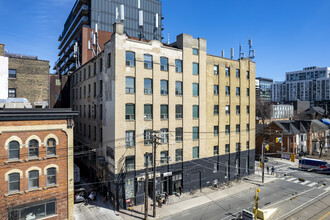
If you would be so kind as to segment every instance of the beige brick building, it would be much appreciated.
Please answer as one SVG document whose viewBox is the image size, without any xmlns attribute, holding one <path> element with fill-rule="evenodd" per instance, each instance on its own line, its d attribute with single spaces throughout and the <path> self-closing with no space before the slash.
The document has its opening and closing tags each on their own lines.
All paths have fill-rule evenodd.
<svg viewBox="0 0 330 220">
<path fill-rule="evenodd" d="M 110 41 L 104 45 L 104 51 L 81 67 L 71 75 L 72 89 L 72 107 L 81 113 L 77 119 L 76 136 L 77 154 L 84 152 L 77 162 L 82 167 L 82 174 L 92 179 L 105 181 L 104 194 L 109 196 L 117 204 L 117 208 L 127 206 L 126 202 L 132 198 L 137 205 L 144 201 L 144 167 L 146 156 L 152 154 L 149 130 L 160 131 L 161 144 L 157 146 L 156 162 L 157 168 L 157 190 L 171 194 L 179 191 L 180 187 L 186 192 L 192 189 L 199 189 L 206 186 L 208 182 L 223 182 L 234 178 L 238 175 L 246 175 L 254 173 L 255 119 L 255 63 L 248 59 L 231 60 L 207 54 L 207 41 L 201 38 L 195 39 L 191 35 L 181 34 L 174 43 L 167 45 L 156 40 L 150 41 L 140 41 L 124 34 L 122 23 L 116 23 Z"/>
</svg>

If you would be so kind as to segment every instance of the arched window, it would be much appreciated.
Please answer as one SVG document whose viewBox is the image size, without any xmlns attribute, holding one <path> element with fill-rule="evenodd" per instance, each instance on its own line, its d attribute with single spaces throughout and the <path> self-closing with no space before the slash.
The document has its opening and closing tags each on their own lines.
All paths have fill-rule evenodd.
<svg viewBox="0 0 330 220">
<path fill-rule="evenodd" d="M 56 155 L 56 140 L 52 138 L 51 138 L 47 140 L 47 156 Z"/>
<path fill-rule="evenodd" d="M 56 183 L 56 168 L 48 168 L 47 171 L 47 186 L 55 185 Z"/>
<path fill-rule="evenodd" d="M 15 192 L 20 190 L 20 174 L 18 173 L 12 173 L 7 176 L 9 176 L 8 183 L 8 191 L 11 192 Z"/>
<path fill-rule="evenodd" d="M 39 186 L 39 171 L 37 170 L 31 170 L 33 171 L 29 171 L 29 181 L 28 188 L 31 189 L 38 188 Z"/>
<path fill-rule="evenodd" d="M 33 139 L 34 140 L 30 140 L 29 143 L 29 150 L 28 148 L 29 157 L 38 157 L 39 153 L 39 144 L 37 140 Z"/>
<path fill-rule="evenodd" d="M 12 141 L 9 143 L 9 147 L 8 151 L 9 155 L 8 154 L 9 160 L 11 160 L 19 159 L 19 151 L 20 147 L 18 142 L 16 141 Z"/>
</svg>

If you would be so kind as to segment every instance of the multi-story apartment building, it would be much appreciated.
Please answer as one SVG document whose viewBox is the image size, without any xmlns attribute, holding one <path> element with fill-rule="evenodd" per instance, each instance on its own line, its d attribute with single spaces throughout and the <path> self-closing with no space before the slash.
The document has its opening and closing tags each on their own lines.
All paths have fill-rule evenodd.
<svg viewBox="0 0 330 220">
<path fill-rule="evenodd" d="M 279 104 L 275 105 L 271 105 L 271 119 L 292 119 L 292 118 L 294 114 L 294 106 L 289 104 Z"/>
<path fill-rule="evenodd" d="M 0 161 L 1 165 L 0 174 L 0 190 L 1 194 L 0 205 L 0 219 L 16 220 L 17 219 L 37 219 L 41 218 L 54 219 L 73 219 L 73 199 L 74 195 L 73 176 L 73 117 L 79 114 L 68 109 L 53 110 L 45 109 L 0 109 Z"/>
<path fill-rule="evenodd" d="M 125 32 L 128 36 L 139 37 L 141 32 L 139 26 L 139 13 L 143 10 L 143 34 L 146 39 L 151 40 L 155 38 L 161 40 L 162 18 L 161 2 L 158 0 L 136 0 L 132 1 L 118 0 L 76 0 L 74 5 L 64 25 L 64 28 L 58 39 L 59 43 L 59 57 L 55 64 L 54 68 L 59 75 L 64 75 L 82 65 L 95 56 L 96 52 L 103 49 L 104 43 L 108 41 L 113 31 L 112 26 L 113 23 L 120 20 L 124 22 L 126 28 Z M 94 46 L 92 37 L 95 33 L 96 23 L 98 31 L 98 48 Z M 77 48 L 76 53 L 73 52 L 75 47 Z"/>
<path fill-rule="evenodd" d="M 75 139 L 76 145 L 82 147 L 75 152 L 91 152 L 74 162 L 81 166 L 81 174 L 106 182 L 105 189 L 118 207 L 126 207 L 126 201 L 133 199 L 135 204 L 141 204 L 144 200 L 144 171 L 146 160 L 151 167 L 152 144 L 150 138 L 150 130 L 160 131 L 161 143 L 157 147 L 156 161 L 157 191 L 171 193 L 179 192 L 180 187 L 187 191 L 204 187 L 208 181 L 226 181 L 234 178 L 238 175 L 254 174 L 255 118 L 255 63 L 248 59 L 232 60 L 207 54 L 207 41 L 201 38 L 195 39 L 191 35 L 182 34 L 177 37 L 177 41 L 169 45 L 156 40 L 146 41 L 128 37 L 124 32 L 123 23 L 115 23 L 111 40 L 105 44 L 104 51 L 71 74 L 72 90 L 72 107 L 81 113 L 76 122 Z"/>
<path fill-rule="evenodd" d="M 261 101 L 270 102 L 271 100 L 271 86 L 273 82 L 273 80 L 271 79 L 260 77 L 256 77 L 256 81 L 255 85 L 256 91 L 256 102 Z"/>
<path fill-rule="evenodd" d="M 282 82 L 276 82 L 272 84 L 272 102 L 281 102 L 294 101 L 301 100 L 299 101 L 321 102 L 330 102 L 330 67 L 322 67 L 324 68 L 316 67 L 307 67 L 302 70 L 298 71 L 288 72 L 286 74 L 286 81 Z"/>
<path fill-rule="evenodd" d="M 35 56 L 29 56 L 17 54 L 9 53 L 4 52 L 4 45 L 0 43 L 0 92 L 2 99 L 11 98 L 26 98 L 31 103 L 33 107 L 48 107 L 49 103 L 49 61 L 44 60 L 40 60 Z M 6 93 L 4 96 L 4 88 L 8 88 Z"/>
</svg>

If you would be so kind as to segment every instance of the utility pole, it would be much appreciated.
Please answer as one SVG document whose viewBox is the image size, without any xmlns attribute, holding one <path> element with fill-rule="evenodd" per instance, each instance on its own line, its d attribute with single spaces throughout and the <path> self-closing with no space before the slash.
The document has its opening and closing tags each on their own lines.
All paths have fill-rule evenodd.
<svg viewBox="0 0 330 220">
<path fill-rule="evenodd" d="M 152 131 L 153 133 L 152 137 L 153 145 L 153 217 L 156 218 L 156 154 L 157 156 L 156 151 L 157 144 L 161 144 L 156 141 L 161 138 L 157 137 L 155 133 L 157 133 L 156 131 Z"/>
<path fill-rule="evenodd" d="M 264 183 L 264 164 L 265 166 L 264 161 L 264 153 L 265 143 L 263 140 L 262 147 L 262 183 Z"/>
<path fill-rule="evenodd" d="M 146 165 L 145 172 L 145 220 L 149 219 L 148 218 L 148 182 L 149 178 L 148 169 L 148 160 L 150 155 L 147 152 L 146 154 L 146 162 L 145 167 Z"/>
</svg>

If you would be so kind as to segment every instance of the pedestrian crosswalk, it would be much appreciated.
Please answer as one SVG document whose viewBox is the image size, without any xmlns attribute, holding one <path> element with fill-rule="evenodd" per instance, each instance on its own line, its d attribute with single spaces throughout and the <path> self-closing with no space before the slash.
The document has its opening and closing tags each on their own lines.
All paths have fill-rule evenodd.
<svg viewBox="0 0 330 220">
<path fill-rule="evenodd" d="M 285 181 L 294 183 L 307 186 L 310 187 L 317 187 L 319 189 L 323 189 L 327 191 L 330 191 L 330 186 L 325 185 L 320 182 L 312 182 L 308 180 L 304 180 L 296 178 L 291 176 L 291 177 L 286 176 L 279 179 L 284 180 L 285 180 Z"/>
</svg>

